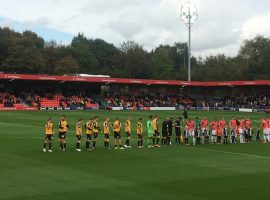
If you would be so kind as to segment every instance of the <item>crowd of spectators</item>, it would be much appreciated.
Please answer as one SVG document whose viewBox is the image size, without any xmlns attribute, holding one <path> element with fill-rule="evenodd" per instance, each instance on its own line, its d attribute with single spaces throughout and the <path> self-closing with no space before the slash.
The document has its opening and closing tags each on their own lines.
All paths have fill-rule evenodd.
<svg viewBox="0 0 270 200">
<path fill-rule="evenodd" d="M 13 107 L 15 103 L 16 104 L 17 104 L 21 103 L 21 99 L 20 98 L 16 98 L 15 96 L 8 93 L 0 93 L 0 104 L 4 104 L 4 107 Z"/>
<path fill-rule="evenodd" d="M 24 99 L 25 103 L 30 106 L 33 107 L 38 107 L 42 104 L 40 104 L 41 100 L 40 96 L 37 95 L 29 92 L 21 92 L 20 95 L 21 99 Z"/>
<path fill-rule="evenodd" d="M 40 92 L 29 92 L 21 91 L 17 94 L 7 91 L 2 91 L 0 94 L 0 104 L 5 107 L 13 107 L 17 104 L 22 104 L 27 105 L 31 107 L 41 107 L 44 103 L 44 101 L 53 101 L 57 104 L 53 106 L 66 107 L 86 107 L 94 104 L 98 105 L 99 104 L 88 95 L 83 92 L 74 91 L 71 93 L 65 94 L 54 92 L 38 93 Z M 137 95 L 127 94 L 106 94 L 102 97 L 107 103 L 108 107 L 182 107 L 189 107 L 196 106 L 196 101 L 190 97 L 186 96 L 172 95 L 151 95 L 142 93 Z M 262 109 L 270 109 L 270 95 L 257 95 L 244 95 L 232 96 L 216 97 L 211 100 L 207 102 L 203 102 L 202 107 L 216 107 L 239 108 Z"/>
<path fill-rule="evenodd" d="M 260 109 L 263 109 L 270 108 L 270 95 L 245 95 L 241 96 L 233 96 L 217 97 L 213 98 L 208 104 L 209 107 L 221 107 L 240 108 Z"/>
<path fill-rule="evenodd" d="M 146 94 L 132 95 L 127 94 L 127 95 L 120 94 L 118 95 L 110 95 L 108 94 L 104 96 L 104 98 L 107 102 L 109 106 L 114 107 L 139 107 L 137 106 L 144 107 L 169 107 L 190 106 L 195 106 L 195 101 L 189 97 L 185 96 L 171 95 L 150 95 Z"/>
<path fill-rule="evenodd" d="M 92 99 L 89 97 L 72 96 L 70 97 L 62 97 L 59 101 L 59 106 L 62 107 L 85 107 L 87 106 L 87 102 L 89 102 L 91 104 L 96 104 L 96 102 Z"/>
<path fill-rule="evenodd" d="M 34 107 L 42 107 L 45 101 L 46 102 L 53 102 L 54 106 L 65 107 L 85 107 L 90 104 L 96 104 L 96 102 L 90 97 L 84 96 L 86 95 L 76 96 L 77 95 L 69 96 L 65 96 L 60 93 L 56 93 L 46 92 L 48 93 L 29 92 L 21 91 L 15 95 L 15 93 L 4 91 L 6 92 L 0 92 L 0 104 L 5 107 L 14 107 L 14 104 L 19 104 L 24 103 L 25 106 Z"/>
</svg>

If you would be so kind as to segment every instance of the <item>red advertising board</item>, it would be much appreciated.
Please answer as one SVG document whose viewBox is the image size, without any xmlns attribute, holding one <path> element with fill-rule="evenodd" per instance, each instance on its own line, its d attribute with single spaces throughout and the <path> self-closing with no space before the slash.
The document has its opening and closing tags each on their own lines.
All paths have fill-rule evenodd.
<svg viewBox="0 0 270 200">
<path fill-rule="evenodd" d="M 244 81 L 236 81 L 214 82 L 198 82 L 194 81 L 188 82 L 188 81 L 166 80 L 159 80 L 137 79 L 115 78 L 92 77 L 88 77 L 66 76 L 56 76 L 40 75 L 18 74 L 0 74 L 0 79 L 17 80 L 26 80 L 45 81 L 78 82 L 102 83 L 106 83 L 107 84 L 111 83 L 118 84 L 126 84 L 153 85 L 158 85 L 191 86 L 213 87 L 224 86 L 239 86 L 262 85 L 270 85 L 270 80 L 266 80 Z"/>
</svg>

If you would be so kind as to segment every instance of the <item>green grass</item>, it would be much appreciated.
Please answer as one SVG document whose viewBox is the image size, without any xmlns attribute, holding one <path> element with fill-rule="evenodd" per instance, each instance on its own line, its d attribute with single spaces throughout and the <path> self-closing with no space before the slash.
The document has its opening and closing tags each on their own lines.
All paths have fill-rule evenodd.
<svg viewBox="0 0 270 200">
<path fill-rule="evenodd" d="M 181 199 L 185 200 L 210 199 L 256 199 L 260 200 L 269 199 L 270 167 L 270 145 L 254 143 L 252 144 L 204 145 L 193 147 L 175 146 L 163 148 L 145 149 L 107 150 L 103 149 L 103 138 L 100 134 L 97 150 L 88 152 L 84 151 L 79 153 L 74 151 L 76 139 L 74 133 L 75 122 L 79 118 L 87 119 L 91 116 L 98 115 L 101 123 L 107 115 L 112 119 L 119 116 L 123 123 L 127 116 L 131 116 L 133 125 L 133 138 L 135 139 L 135 124 L 138 118 L 142 116 L 145 125 L 148 115 L 156 113 L 149 111 L 138 112 L 120 111 L 76 111 L 40 112 L 0 112 L 0 199 L 22 200 L 27 199 L 51 200 L 88 199 L 132 199 L 136 200 L 145 199 L 149 200 L 156 199 Z M 48 117 L 53 117 L 56 123 L 62 114 L 66 115 L 72 130 L 68 134 L 68 149 L 65 153 L 59 151 L 56 136 L 53 143 L 53 153 L 43 153 L 42 148 L 44 136 L 44 124 Z M 260 119 L 266 115 L 262 113 L 204 112 L 194 112 L 188 113 L 192 117 L 206 115 L 209 119 L 225 117 L 227 121 L 234 115 L 241 118 L 247 116 L 251 118 L 254 126 L 258 124 Z M 163 111 L 158 113 L 161 120 L 168 116 L 173 117 L 178 117 L 182 114 L 176 111 L 172 112 Z M 133 140 L 131 145 L 135 146 L 136 140 Z"/>
</svg>

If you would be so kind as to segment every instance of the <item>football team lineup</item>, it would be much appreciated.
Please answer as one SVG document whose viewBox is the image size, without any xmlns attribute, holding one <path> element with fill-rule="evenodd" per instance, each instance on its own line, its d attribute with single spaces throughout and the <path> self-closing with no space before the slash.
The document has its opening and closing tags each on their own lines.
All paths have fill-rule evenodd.
<svg viewBox="0 0 270 200">
<path fill-rule="evenodd" d="M 263 128 L 260 128 L 261 143 L 256 141 L 257 127 L 262 125 L 261 119 L 268 116 L 264 113 L 251 113 L 208 111 L 189 111 L 188 115 L 196 125 L 196 117 L 198 117 L 203 128 L 202 122 L 204 115 L 208 121 L 209 146 L 205 140 L 205 135 L 200 131 L 200 145 L 197 144 L 197 132 L 194 127 L 195 145 L 193 147 L 193 131 L 187 130 L 191 134 L 188 141 L 189 145 L 185 145 L 185 132 L 187 120 L 180 120 L 181 131 L 180 138 L 181 145 L 177 145 L 175 129 L 177 121 L 183 112 L 178 111 L 46 111 L 28 112 L 0 112 L 0 123 L 2 130 L 0 134 L 0 175 L 2 180 L 0 186 L 6 188 L 1 195 L 2 199 L 60 199 L 74 199 L 75 194 L 78 199 L 83 199 L 91 193 L 91 197 L 98 199 L 104 199 L 111 195 L 119 195 L 119 199 L 155 199 L 163 198 L 177 199 L 180 193 L 184 199 L 214 199 L 219 195 L 219 199 L 268 199 L 268 195 L 264 191 L 269 179 L 269 166 L 270 162 L 269 145 L 264 143 Z M 231 144 L 231 135 L 230 122 L 234 116 L 239 121 L 249 118 L 252 123 L 253 134 L 252 143 L 246 143 L 245 134 L 243 143 L 240 143 L 240 136 L 237 130 L 237 144 Z M 212 126 L 215 119 L 219 122 L 225 118 L 228 135 L 228 144 L 220 145 L 212 145 Z M 52 153 L 44 153 L 42 149 L 44 144 L 45 128 L 48 117 L 52 117 L 53 128 Z M 59 150 L 59 121 L 64 114 L 69 126 L 65 140 L 67 148 L 65 152 Z M 158 136 L 153 133 L 154 141 L 149 139 L 147 122 L 156 115 L 158 116 L 159 147 L 148 148 L 149 143 L 156 145 Z M 91 127 L 91 137 L 89 148 L 93 149 L 94 135 L 94 128 L 97 128 L 99 134 L 96 141 L 96 150 L 86 151 L 87 134 L 86 123 L 91 119 L 90 126 L 94 125 L 94 116 L 98 116 L 97 127 Z M 121 124 L 120 135 L 122 139 L 122 146 L 126 150 L 107 150 L 104 142 L 109 141 L 109 147 L 114 148 L 116 117 Z M 172 136 L 166 142 L 164 133 L 171 133 L 162 130 L 162 124 L 168 118 L 173 118 Z M 126 129 L 126 121 L 130 116 L 130 123 L 130 148 L 125 148 L 127 138 Z M 138 147 L 140 128 L 140 118 L 142 118 L 142 136 L 144 148 Z M 78 140 L 76 132 L 82 135 L 80 148 L 82 152 L 75 151 Z M 110 136 L 106 141 L 105 133 L 108 124 Z M 214 188 L 211 193 L 205 192 L 205 188 Z M 15 179 L 17 190 L 7 186 L 13 186 Z M 81 131 L 76 125 L 80 123 Z M 222 143 L 224 143 L 224 135 L 222 135 Z M 45 150 L 49 151 L 49 143 Z M 223 185 L 221 189 L 215 185 Z M 241 187 L 245 182 L 245 188 Z M 79 123 L 80 118 L 84 120 Z M 106 124 L 106 117 L 109 122 Z M 144 194 L 149 194 L 148 198 Z"/>
<path fill-rule="evenodd" d="M 174 119 L 171 117 L 167 117 L 162 121 L 160 129 L 157 113 L 156 115 L 151 115 L 150 114 L 144 128 L 143 119 L 140 117 L 136 123 L 136 130 L 134 134 L 132 134 L 131 127 L 131 117 L 129 116 L 125 119 L 123 127 L 118 116 L 113 122 L 110 122 L 110 118 L 105 117 L 103 122 L 100 123 L 98 115 L 85 121 L 85 125 L 82 118 L 76 122 L 75 129 L 75 134 L 77 139 L 76 144 L 76 151 L 81 151 L 81 145 L 83 136 L 84 128 L 86 137 L 85 148 L 87 150 L 95 150 L 98 139 L 101 133 L 103 134 L 104 140 L 104 145 L 105 149 L 110 149 L 110 141 L 111 129 L 113 133 L 114 143 L 114 149 L 118 149 L 133 148 L 130 144 L 131 136 L 133 137 L 133 140 L 137 140 L 137 148 L 144 148 L 144 133 L 146 133 L 147 146 L 148 148 L 165 146 L 172 146 L 172 137 L 177 145 L 183 144 L 188 145 L 192 144 L 193 146 L 203 144 L 221 144 L 252 143 L 253 139 L 254 131 L 252 127 L 252 121 L 247 117 L 239 119 L 234 116 L 227 123 L 224 117 L 220 119 L 215 118 L 214 120 L 209 122 L 206 116 L 203 116 L 201 120 L 199 117 L 191 118 L 184 120 L 180 117 Z M 255 132 L 256 136 L 256 142 L 261 143 L 270 143 L 269 133 L 270 135 L 270 119 L 268 115 L 260 120 L 260 124 L 256 126 Z M 66 151 L 67 148 L 66 139 L 67 132 L 70 131 L 70 127 L 65 115 L 62 115 L 58 124 L 60 149 L 62 151 Z M 52 152 L 52 138 L 55 133 L 53 120 L 50 116 L 45 125 L 45 140 L 43 148 L 43 152 Z M 122 146 L 122 140 L 121 131 L 123 128 L 125 135 L 125 142 Z M 261 141 L 261 131 L 263 138 Z M 258 123 L 258 120 L 254 120 Z"/>
</svg>

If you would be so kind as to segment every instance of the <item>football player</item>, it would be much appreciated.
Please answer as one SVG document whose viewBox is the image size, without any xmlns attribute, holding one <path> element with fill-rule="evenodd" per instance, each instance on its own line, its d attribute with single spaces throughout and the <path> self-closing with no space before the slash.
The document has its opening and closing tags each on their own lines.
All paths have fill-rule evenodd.
<svg viewBox="0 0 270 200">
<path fill-rule="evenodd" d="M 154 146 L 154 142 L 153 138 L 154 134 L 153 123 L 152 114 L 150 117 L 149 115 L 149 120 L 147 122 L 148 140 L 148 147 L 150 148 Z"/>
<path fill-rule="evenodd" d="M 104 140 L 104 146 L 106 149 L 110 149 L 109 145 L 110 131 L 110 125 L 109 118 L 105 118 L 105 120 L 103 124 Z"/>
<path fill-rule="evenodd" d="M 66 142 L 66 134 L 69 128 L 69 126 L 65 116 L 63 115 L 60 120 L 59 123 L 59 138 L 60 146 L 60 150 L 65 151 L 67 147 Z"/>
<path fill-rule="evenodd" d="M 53 128 L 53 123 L 52 118 L 49 118 L 46 123 L 45 126 L 45 140 L 43 150 L 45 152 L 47 151 L 46 149 L 47 143 L 49 147 L 49 149 L 48 147 L 48 152 L 52 152 L 52 144 Z"/>
<path fill-rule="evenodd" d="M 93 151 L 96 147 L 96 143 L 98 139 L 98 136 L 100 129 L 98 125 L 98 120 L 99 120 L 98 116 L 95 116 L 93 121 L 92 122 L 92 130 L 94 139 L 93 144 L 92 150 L 93 148 Z"/>
<path fill-rule="evenodd" d="M 132 148 L 130 145 L 131 128 L 131 120 L 130 122 L 131 118 L 129 116 L 128 118 L 125 122 L 125 128 L 126 138 L 127 136 L 126 141 L 124 147 L 127 148 Z"/>
<path fill-rule="evenodd" d="M 86 150 L 91 150 L 90 145 L 90 144 L 92 137 L 92 120 L 90 119 L 86 122 L 85 126 L 86 130 Z"/>
<path fill-rule="evenodd" d="M 143 148 L 144 147 L 143 144 L 143 131 L 142 118 L 139 118 L 139 120 L 137 124 L 137 129 L 138 143 L 138 148 Z"/>
<path fill-rule="evenodd" d="M 79 151 L 80 153 L 81 149 L 80 147 L 82 135 L 82 119 L 79 119 L 77 123 L 76 124 L 76 135 L 77 139 L 76 146 L 76 151 Z"/>
<path fill-rule="evenodd" d="M 156 114 L 153 118 L 153 127 L 154 131 L 153 144 L 155 144 L 154 146 L 156 147 L 160 147 L 159 143 L 160 139 L 160 135 L 158 127 L 158 117 Z M 155 138 L 156 139 L 156 145 L 155 143 Z"/>
<path fill-rule="evenodd" d="M 114 135 L 115 143 L 115 149 L 125 149 L 122 147 L 121 138 L 120 132 L 121 130 L 121 124 L 119 120 L 119 118 L 116 118 L 115 122 L 113 124 Z"/>
</svg>

